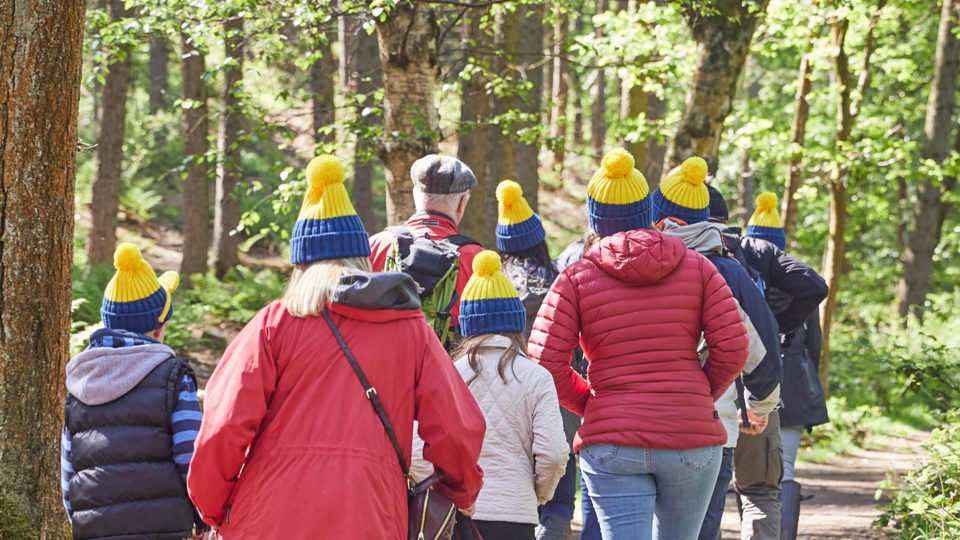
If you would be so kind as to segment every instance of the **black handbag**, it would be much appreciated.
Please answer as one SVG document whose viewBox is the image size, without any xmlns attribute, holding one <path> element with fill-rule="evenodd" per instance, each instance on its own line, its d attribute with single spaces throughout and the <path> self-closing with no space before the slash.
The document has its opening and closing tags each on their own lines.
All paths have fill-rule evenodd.
<svg viewBox="0 0 960 540">
<path fill-rule="evenodd" d="M 414 484 L 409 474 L 408 468 L 393 426 L 389 419 L 376 390 L 369 382 L 328 312 L 324 310 L 322 314 L 339 345 L 364 389 L 366 395 L 383 425 L 396 453 L 408 487 L 408 540 L 450 540 L 453 536 L 457 512 L 455 505 L 447 498 L 431 488 L 441 477 L 441 473 L 436 472 L 421 482 Z"/>
</svg>

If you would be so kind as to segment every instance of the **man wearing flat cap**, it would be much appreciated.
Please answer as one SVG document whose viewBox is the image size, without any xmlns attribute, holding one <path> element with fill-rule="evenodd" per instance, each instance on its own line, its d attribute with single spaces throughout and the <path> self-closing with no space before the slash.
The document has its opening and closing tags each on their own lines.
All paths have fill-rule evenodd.
<svg viewBox="0 0 960 540">
<path fill-rule="evenodd" d="M 417 212 L 402 225 L 402 229 L 409 230 L 415 237 L 436 240 L 447 239 L 459 248 L 459 270 L 456 282 L 457 299 L 471 276 L 473 259 L 483 248 L 478 242 L 461 234 L 458 227 L 470 198 L 469 192 L 477 185 L 476 177 L 468 166 L 454 157 L 431 154 L 417 160 L 411 167 L 411 176 L 413 183 L 413 197 Z M 383 271 L 388 257 L 396 242 L 396 228 L 389 229 L 370 237 L 371 254 L 370 259 L 375 272 Z M 459 301 L 452 307 L 452 321 L 457 321 L 459 314 Z"/>
</svg>

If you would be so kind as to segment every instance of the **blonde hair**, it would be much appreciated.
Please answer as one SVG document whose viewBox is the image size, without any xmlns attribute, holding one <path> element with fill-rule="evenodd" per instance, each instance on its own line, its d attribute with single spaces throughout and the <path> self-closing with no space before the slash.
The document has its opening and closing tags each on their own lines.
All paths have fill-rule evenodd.
<svg viewBox="0 0 960 540">
<path fill-rule="evenodd" d="M 286 290 L 281 300 L 289 313 L 296 317 L 305 317 L 318 315 L 329 304 L 335 300 L 336 291 L 343 276 L 363 272 L 372 272 L 369 259 L 365 257 L 352 257 L 348 258 L 322 260 L 306 265 L 297 265 L 293 270 Z"/>
</svg>

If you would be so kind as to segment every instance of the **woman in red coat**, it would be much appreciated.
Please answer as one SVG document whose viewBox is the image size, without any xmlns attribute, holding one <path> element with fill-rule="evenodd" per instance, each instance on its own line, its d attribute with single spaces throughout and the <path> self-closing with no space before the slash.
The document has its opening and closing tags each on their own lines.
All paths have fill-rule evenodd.
<svg viewBox="0 0 960 540">
<path fill-rule="evenodd" d="M 227 538 L 353 538 L 404 539 L 407 520 L 406 483 L 392 445 L 362 387 L 320 312 L 327 309 L 384 405 L 409 463 L 413 421 L 419 421 L 418 433 L 425 442 L 424 455 L 444 477 L 435 488 L 469 514 L 482 484 L 482 473 L 477 464 L 485 428 L 484 417 L 471 394 L 421 314 L 415 283 L 400 273 L 370 274 L 368 239 L 343 186 L 343 168 L 333 156 L 319 156 L 306 169 L 310 184 L 291 241 L 291 259 L 295 265 L 285 297 L 264 307 L 228 348 L 206 387 L 204 419 L 198 435 L 188 478 L 189 494 L 205 520 Z"/>
<path fill-rule="evenodd" d="M 743 368 L 749 346 L 738 308 L 724 280 L 709 261 L 674 238 L 643 228 L 651 224 L 647 185 L 627 152 L 617 149 L 604 157 L 603 165 L 588 185 L 588 209 L 591 228 L 604 238 L 585 252 L 583 259 L 566 268 L 551 288 L 538 314 L 528 346 L 529 356 L 552 372 L 561 405 L 585 418 L 574 443 L 593 506 L 598 513 L 603 539 L 696 539 L 718 472 L 726 433 L 713 405 Z M 579 344 L 589 362 L 587 382 L 570 367 L 570 353 Z M 702 335 L 710 353 L 703 366 L 696 351 Z"/>
</svg>

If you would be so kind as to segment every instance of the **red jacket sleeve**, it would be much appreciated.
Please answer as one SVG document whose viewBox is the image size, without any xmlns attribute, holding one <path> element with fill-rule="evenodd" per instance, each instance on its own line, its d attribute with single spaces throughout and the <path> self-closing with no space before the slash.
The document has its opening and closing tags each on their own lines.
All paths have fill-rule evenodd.
<svg viewBox="0 0 960 540">
<path fill-rule="evenodd" d="M 430 328 L 425 324 L 421 324 L 418 338 L 424 345 L 423 355 L 416 378 L 415 397 L 415 417 L 418 422 L 418 434 L 424 442 L 423 457 L 434 465 L 435 469 L 442 473 L 442 478 L 436 489 L 451 500 L 459 508 L 467 508 L 475 501 L 482 486 L 482 471 L 478 464 L 486 426 L 482 412 L 454 365 Z"/>
<path fill-rule="evenodd" d="M 576 373 L 570 365 L 571 354 L 579 342 L 580 330 L 579 297 L 569 267 L 557 279 L 551 287 L 540 308 L 528 342 L 528 356 L 543 366 L 552 374 L 557 390 L 560 405 L 582 417 L 590 394 L 589 383 Z"/>
<path fill-rule="evenodd" d="M 701 278 L 703 285 L 703 307 L 701 317 L 701 324 L 709 353 L 703 368 L 709 381 L 712 398 L 717 401 L 743 369 L 748 355 L 749 342 L 737 305 L 727 284 L 713 265 L 708 260 L 697 254 L 701 268 Z"/>
<path fill-rule="evenodd" d="M 205 522 L 217 526 L 223 521 L 231 495 L 251 444 L 257 433 L 276 385 L 277 369 L 268 346 L 266 322 L 269 305 L 249 322 L 227 349 L 206 386 L 203 419 L 196 441 L 187 481 L 190 496 Z"/>
<path fill-rule="evenodd" d="M 370 237 L 369 240 L 371 251 L 370 259 L 373 272 L 383 272 L 387 257 L 395 239 L 392 234 L 386 231 L 382 231 Z"/>
</svg>

